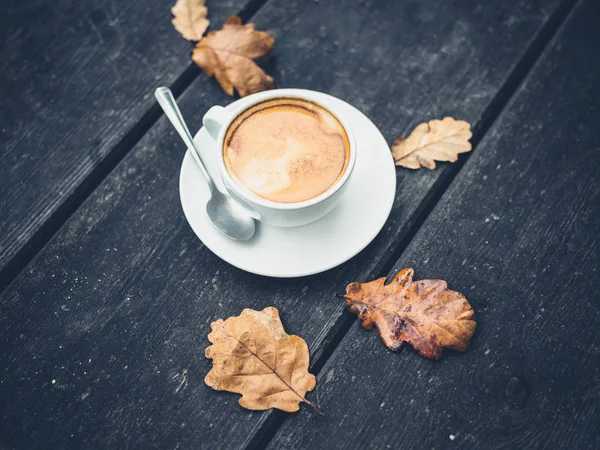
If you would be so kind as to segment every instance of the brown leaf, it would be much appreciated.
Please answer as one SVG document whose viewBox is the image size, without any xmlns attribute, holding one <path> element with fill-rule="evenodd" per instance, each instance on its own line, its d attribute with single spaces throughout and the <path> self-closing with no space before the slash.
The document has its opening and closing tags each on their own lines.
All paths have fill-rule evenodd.
<svg viewBox="0 0 600 450">
<path fill-rule="evenodd" d="M 311 403 L 305 399 L 306 392 L 310 391 L 315 387 L 316 381 L 315 376 L 308 373 L 309 361 L 308 347 L 301 337 L 285 334 L 277 308 L 267 307 L 262 312 L 244 308 L 240 316 L 231 317 L 224 321 L 220 319 L 211 324 L 212 332 L 207 336 L 212 345 L 205 350 L 206 357 L 213 360 L 213 367 L 205 378 L 205 383 L 214 389 L 243 394 L 238 403 L 245 408 L 256 410 L 275 408 L 290 412 L 298 411 L 300 402 Z"/>
<path fill-rule="evenodd" d="M 206 19 L 208 11 L 205 5 L 205 0 L 177 0 L 176 4 L 172 7 L 171 11 L 174 17 L 172 20 L 173 25 L 185 39 L 193 41 L 200 41 L 210 22 Z"/>
<path fill-rule="evenodd" d="M 472 148 L 469 140 L 472 136 L 469 123 L 461 120 L 456 120 L 451 117 L 446 117 L 442 120 L 432 120 L 418 125 L 413 131 L 408 138 L 401 137 L 392 144 L 392 154 L 397 165 L 416 170 L 422 166 L 433 170 L 436 166 L 435 161 L 456 161 L 460 153 L 469 152 Z"/>
<path fill-rule="evenodd" d="M 234 95 L 234 87 L 242 97 L 254 93 L 273 88 L 273 78 L 267 75 L 253 60 L 262 57 L 270 56 L 275 40 L 266 32 L 255 31 L 253 24 L 241 25 L 241 18 L 232 15 L 224 24 L 222 30 L 210 32 L 203 40 L 199 42 L 193 52 L 192 58 L 197 65 L 202 68 L 207 75 L 215 77 L 225 92 L 229 95 Z"/>
<path fill-rule="evenodd" d="M 473 310 L 465 297 L 459 293 L 448 289 L 445 280 L 424 280 L 413 282 L 414 269 L 407 268 L 400 271 L 389 284 L 384 285 L 385 277 L 366 283 L 352 283 L 347 286 L 345 298 L 349 310 L 358 315 L 363 327 L 369 329 L 375 325 L 384 344 L 390 349 L 395 351 L 401 348 L 403 342 L 408 342 L 419 353 L 427 358 L 440 359 L 444 347 L 459 351 L 466 351 L 476 327 Z"/>
</svg>

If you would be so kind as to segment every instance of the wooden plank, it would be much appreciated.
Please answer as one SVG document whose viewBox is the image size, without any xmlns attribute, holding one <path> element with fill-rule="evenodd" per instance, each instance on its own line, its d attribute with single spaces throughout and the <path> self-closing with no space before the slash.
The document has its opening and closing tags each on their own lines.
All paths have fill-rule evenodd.
<svg viewBox="0 0 600 450">
<path fill-rule="evenodd" d="M 238 314 L 244 308 L 279 307 L 287 331 L 306 337 L 315 362 L 345 318 L 341 303 L 332 296 L 350 282 L 378 271 L 408 231 L 435 184 L 452 166 L 432 172 L 399 170 L 397 198 L 393 214 L 379 238 L 359 256 L 331 272 L 298 280 L 273 280 L 246 274 L 220 261 L 199 243 L 182 217 L 177 188 L 183 146 L 162 118 L 2 296 L 1 361 L 7 369 L 0 390 L 2 413 L 0 443 L 7 446 L 34 446 L 38 444 L 68 446 L 238 447 L 271 415 L 245 411 L 237 405 L 236 395 L 211 391 L 202 381 L 211 364 L 202 356 L 211 320 Z M 359 106 L 381 126 L 390 140 L 421 120 L 451 113 L 477 124 L 523 54 L 559 2 L 521 2 L 528 14 L 515 16 L 513 8 L 499 4 L 494 10 L 460 1 L 434 0 L 406 2 L 315 2 L 279 0 L 268 3 L 255 18 L 258 27 L 274 34 L 277 40 L 275 63 L 270 67 L 278 86 L 308 87 L 337 95 Z M 183 94 L 180 106 L 192 125 L 198 126 L 202 115 L 211 104 L 228 102 L 214 81 L 201 77 Z"/>
<path fill-rule="evenodd" d="M 588 0 L 577 9 L 497 124 L 493 127 L 389 275 L 407 266 L 415 268 L 418 279 L 439 277 L 448 280 L 450 287 L 464 293 L 475 308 L 478 328 L 470 350 L 464 354 L 447 352 L 441 361 L 428 361 L 407 348 L 395 353 L 386 350 L 375 332 L 366 332 L 356 322 L 320 373 L 318 384 L 320 404 L 327 417 L 323 419 L 308 413 L 291 415 L 269 447 L 278 449 L 323 448 L 600 448 L 598 389 L 600 383 L 599 340 L 600 240 L 600 161 L 598 157 L 600 78 L 596 44 L 600 39 L 600 3 Z"/>
<path fill-rule="evenodd" d="M 0 269 L 4 268 L 46 222 L 70 197 L 91 172 L 106 162 L 115 146 L 122 143 L 124 148 L 116 149 L 121 153 L 127 151 L 140 136 L 127 134 L 137 124 L 140 132 L 159 115 L 157 108 L 152 117 L 143 116 L 154 103 L 152 92 L 160 84 L 172 85 L 190 65 L 190 44 L 181 38 L 171 25 L 170 1 L 161 0 L 147 1 L 116 0 L 105 2 L 64 0 L 59 3 L 31 0 L 25 2 L 10 2 L 0 18 L 2 34 L 2 59 L 6 63 L 0 74 L 0 91 L 3 97 L 0 112 L 0 140 L 3 150 L 0 156 L 0 226 L 3 230 L 0 240 Z M 219 27 L 228 16 L 241 10 L 248 0 L 209 1 L 207 3 L 213 24 Z M 141 118 L 148 124 L 139 124 Z"/>
</svg>

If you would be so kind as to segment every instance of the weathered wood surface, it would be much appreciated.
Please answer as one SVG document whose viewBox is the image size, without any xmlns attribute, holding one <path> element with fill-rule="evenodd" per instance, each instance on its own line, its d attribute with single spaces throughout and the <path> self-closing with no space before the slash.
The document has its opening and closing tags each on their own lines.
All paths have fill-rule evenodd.
<svg viewBox="0 0 600 450">
<path fill-rule="evenodd" d="M 332 297 L 349 282 L 376 274 L 411 228 L 436 184 L 452 167 L 445 165 L 435 172 L 399 170 L 396 204 L 389 222 L 378 239 L 356 259 L 328 273 L 300 280 L 273 280 L 246 274 L 220 261 L 199 243 L 184 220 L 178 197 L 178 177 L 183 145 L 162 118 L 2 296 L 2 365 L 6 367 L 0 389 L 2 412 L 0 443 L 6 446 L 77 446 L 234 447 L 242 445 L 272 413 L 247 412 L 237 405 L 237 395 L 214 392 L 201 382 L 211 363 L 202 356 L 210 321 L 238 313 L 245 307 L 262 308 L 271 304 L 279 308 L 287 331 L 304 336 L 316 361 L 345 317 L 342 302 Z M 390 141 L 422 120 L 451 114 L 480 125 L 482 116 L 559 1 L 520 2 L 518 10 L 528 12 L 517 16 L 514 5 L 469 4 L 436 0 L 403 2 L 315 2 L 268 1 L 253 21 L 277 37 L 276 58 L 270 67 L 279 87 L 302 87 L 324 91 L 350 101 L 372 117 Z M 228 102 L 214 81 L 201 76 L 181 97 L 182 111 L 196 127 L 209 105 Z"/>
<path fill-rule="evenodd" d="M 181 38 L 171 25 L 170 0 L 139 1 L 117 0 L 107 2 L 63 0 L 57 3 L 39 0 L 9 1 L 0 17 L 3 68 L 0 72 L 0 91 L 2 95 L 0 113 L 0 212 L 0 269 L 6 266 L 49 218 L 76 190 L 91 173 L 110 157 L 119 157 L 110 153 L 121 143 L 116 153 L 126 152 L 140 136 L 126 135 L 136 125 L 142 131 L 151 118 L 143 116 L 154 103 L 153 90 L 160 84 L 172 85 L 190 64 L 191 44 Z M 249 0 L 209 0 L 210 16 L 217 28 L 230 15 L 239 12 Z"/>
<path fill-rule="evenodd" d="M 396 353 L 386 350 L 375 332 L 367 332 L 356 322 L 321 371 L 317 385 L 325 419 L 308 413 L 290 416 L 269 447 L 274 449 L 345 448 L 585 448 L 600 449 L 600 364 L 600 303 L 600 192 L 599 177 L 600 65 L 596 57 L 600 33 L 600 3 L 589 0 L 576 9 L 557 39 L 473 155 L 389 275 L 407 266 L 415 268 L 418 279 L 439 277 L 448 280 L 450 287 L 464 293 L 475 308 L 478 327 L 470 350 L 464 354 L 447 352 L 441 361 L 426 360 L 407 347 Z"/>
</svg>

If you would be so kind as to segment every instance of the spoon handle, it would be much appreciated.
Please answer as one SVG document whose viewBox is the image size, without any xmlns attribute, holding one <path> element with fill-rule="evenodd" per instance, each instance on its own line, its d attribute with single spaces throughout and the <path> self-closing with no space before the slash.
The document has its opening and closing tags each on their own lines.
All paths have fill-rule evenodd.
<svg viewBox="0 0 600 450">
<path fill-rule="evenodd" d="M 217 189 L 211 177 L 207 171 L 203 162 L 201 154 L 198 149 L 182 116 L 175 99 L 171 91 L 168 87 L 158 87 L 155 92 L 155 96 L 159 104 L 168 118 L 187 146 L 191 150 L 191 154 L 207 182 L 212 193 Z"/>
</svg>

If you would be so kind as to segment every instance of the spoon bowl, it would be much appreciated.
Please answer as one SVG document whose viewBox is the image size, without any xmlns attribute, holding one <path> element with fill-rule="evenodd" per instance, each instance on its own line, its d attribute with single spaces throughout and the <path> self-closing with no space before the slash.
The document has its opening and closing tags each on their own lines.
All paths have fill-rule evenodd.
<svg viewBox="0 0 600 450">
<path fill-rule="evenodd" d="M 255 230 L 255 220 L 250 216 L 229 196 L 223 195 L 219 191 L 217 195 L 213 194 L 206 206 L 207 214 L 215 226 L 224 234 L 233 239 L 241 241 L 246 241 L 253 237 Z"/>
</svg>

